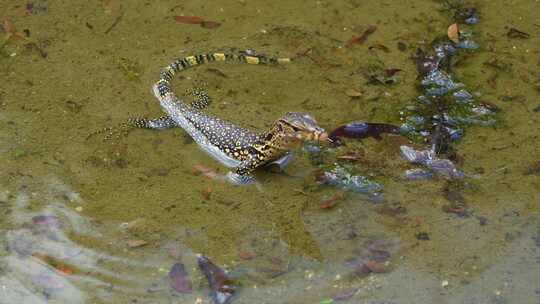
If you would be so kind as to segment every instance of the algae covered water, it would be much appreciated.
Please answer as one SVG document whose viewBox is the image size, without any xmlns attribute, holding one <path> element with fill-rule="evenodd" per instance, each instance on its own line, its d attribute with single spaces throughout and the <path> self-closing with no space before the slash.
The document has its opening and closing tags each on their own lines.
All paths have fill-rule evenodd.
<svg viewBox="0 0 540 304">
<path fill-rule="evenodd" d="M 536 15 L 540 2 L 532 0 L 500 1 L 215 1 L 47 1 L 3 1 L 0 5 L 0 245 L 0 303 L 320 303 L 540 303 L 540 165 L 539 161 L 540 83 L 540 24 Z M 178 57 L 210 52 L 245 52 L 293 58 L 292 64 L 276 67 L 213 63 L 188 70 L 172 83 L 178 95 L 202 82 L 214 100 L 207 111 L 244 127 L 262 131 L 286 111 L 308 112 L 328 131 L 355 121 L 353 129 L 340 128 L 341 135 L 359 134 L 363 122 L 399 126 L 399 134 L 371 134 L 343 139 L 340 146 L 306 145 L 298 148 L 294 162 L 283 173 L 268 167 L 255 172 L 261 187 L 237 187 L 208 177 L 228 171 L 202 152 L 181 129 L 159 131 L 135 130 L 103 140 L 107 133 L 91 134 L 138 116 L 157 117 L 163 114 L 150 89 L 162 68 Z M 454 54 L 448 46 L 461 45 Z"/>
</svg>

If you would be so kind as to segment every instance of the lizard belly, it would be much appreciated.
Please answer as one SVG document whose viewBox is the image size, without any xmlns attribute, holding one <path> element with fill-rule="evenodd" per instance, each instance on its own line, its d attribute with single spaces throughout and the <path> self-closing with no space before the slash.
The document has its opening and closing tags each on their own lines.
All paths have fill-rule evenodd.
<svg viewBox="0 0 540 304">
<path fill-rule="evenodd" d="M 182 105 L 173 98 L 169 97 L 158 97 L 162 108 L 169 116 L 172 119 L 192 137 L 201 149 L 225 166 L 230 168 L 238 166 L 241 162 L 241 161 L 228 155 L 210 141 L 207 136 L 189 120 L 185 116 L 181 109 Z M 156 96 L 160 96 L 157 93 Z"/>
</svg>

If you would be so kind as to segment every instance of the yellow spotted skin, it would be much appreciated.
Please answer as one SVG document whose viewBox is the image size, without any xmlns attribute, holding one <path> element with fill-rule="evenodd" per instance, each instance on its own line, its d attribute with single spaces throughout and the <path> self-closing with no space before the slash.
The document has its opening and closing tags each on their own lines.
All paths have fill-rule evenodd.
<svg viewBox="0 0 540 304">
<path fill-rule="evenodd" d="M 289 112 L 275 122 L 267 132 L 255 132 L 240 127 L 211 115 L 205 113 L 201 110 L 210 102 L 209 97 L 204 93 L 199 94 L 198 99 L 190 105 L 178 98 L 171 88 L 170 83 L 176 74 L 186 69 L 206 63 L 231 61 L 249 64 L 277 65 L 290 62 L 289 58 L 272 58 L 264 56 L 242 54 L 220 53 L 208 53 L 199 55 L 190 56 L 176 60 L 161 71 L 159 80 L 154 86 L 154 92 L 167 116 L 152 121 L 141 119 L 137 121 L 138 127 L 158 129 L 163 126 L 168 127 L 175 124 L 185 129 L 202 149 L 224 164 L 234 168 L 234 174 L 242 180 L 249 175 L 251 171 L 260 166 L 282 158 L 302 140 L 316 138 L 325 131 L 318 127 L 316 121 L 306 113 Z"/>
</svg>

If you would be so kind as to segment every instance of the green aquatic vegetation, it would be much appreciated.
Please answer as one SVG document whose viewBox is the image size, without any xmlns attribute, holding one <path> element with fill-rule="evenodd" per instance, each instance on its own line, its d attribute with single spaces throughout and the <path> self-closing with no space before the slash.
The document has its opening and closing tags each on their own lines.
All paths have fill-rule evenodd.
<svg viewBox="0 0 540 304">
<path fill-rule="evenodd" d="M 21 158 L 28 155 L 28 151 L 22 148 L 15 148 L 13 152 L 13 155 L 15 159 Z"/>
</svg>

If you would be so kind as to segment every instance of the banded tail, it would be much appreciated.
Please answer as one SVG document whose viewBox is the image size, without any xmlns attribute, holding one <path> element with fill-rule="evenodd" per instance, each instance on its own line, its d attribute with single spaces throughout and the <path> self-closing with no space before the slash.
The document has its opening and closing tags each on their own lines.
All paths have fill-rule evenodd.
<svg viewBox="0 0 540 304">
<path fill-rule="evenodd" d="M 154 85 L 156 97 L 160 98 L 171 97 L 175 98 L 176 97 L 170 87 L 170 82 L 174 77 L 178 73 L 189 68 L 210 62 L 222 62 L 229 61 L 251 64 L 255 64 L 274 65 L 288 63 L 292 60 L 289 58 L 276 58 L 259 55 L 233 54 L 231 53 L 209 53 L 205 54 L 195 55 L 176 60 L 161 71 L 159 81 Z"/>
</svg>

